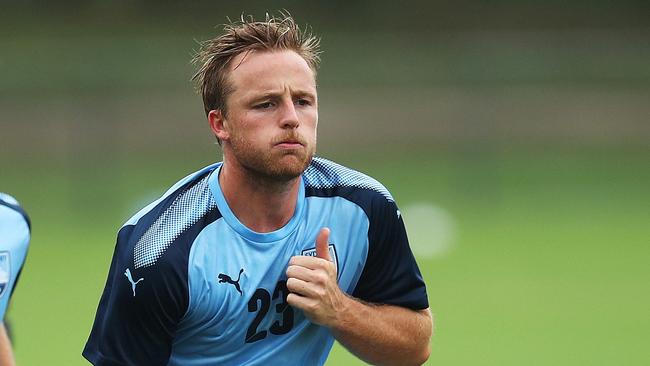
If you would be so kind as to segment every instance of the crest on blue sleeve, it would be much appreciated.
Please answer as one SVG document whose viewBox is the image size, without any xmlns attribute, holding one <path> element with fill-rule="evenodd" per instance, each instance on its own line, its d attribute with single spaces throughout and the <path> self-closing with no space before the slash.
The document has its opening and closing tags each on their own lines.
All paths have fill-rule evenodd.
<svg viewBox="0 0 650 366">
<path fill-rule="evenodd" d="M 8 251 L 2 251 L 0 254 L 0 298 L 4 295 L 8 286 L 11 277 L 10 258 Z"/>
</svg>

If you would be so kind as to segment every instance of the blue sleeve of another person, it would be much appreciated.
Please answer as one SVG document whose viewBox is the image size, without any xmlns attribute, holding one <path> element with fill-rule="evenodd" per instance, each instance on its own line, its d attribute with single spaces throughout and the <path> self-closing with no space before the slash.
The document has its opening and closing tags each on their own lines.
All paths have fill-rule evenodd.
<svg viewBox="0 0 650 366">
<path fill-rule="evenodd" d="M 14 198 L 4 193 L 0 193 L 0 320 L 3 320 L 12 294 L 21 273 L 27 252 L 30 238 L 30 221 L 24 210 Z"/>
</svg>

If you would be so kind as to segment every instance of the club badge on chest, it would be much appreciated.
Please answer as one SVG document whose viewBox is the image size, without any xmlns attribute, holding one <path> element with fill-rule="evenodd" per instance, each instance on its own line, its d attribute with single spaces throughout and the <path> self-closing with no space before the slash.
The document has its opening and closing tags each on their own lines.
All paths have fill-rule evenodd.
<svg viewBox="0 0 650 366">
<path fill-rule="evenodd" d="M 338 259 L 335 244 L 331 243 L 328 244 L 329 255 L 331 259 L 331 260 L 334 264 L 337 272 L 337 277 L 339 272 Z M 317 256 L 316 247 L 311 248 L 302 250 L 301 255 L 306 256 L 315 257 Z"/>
</svg>

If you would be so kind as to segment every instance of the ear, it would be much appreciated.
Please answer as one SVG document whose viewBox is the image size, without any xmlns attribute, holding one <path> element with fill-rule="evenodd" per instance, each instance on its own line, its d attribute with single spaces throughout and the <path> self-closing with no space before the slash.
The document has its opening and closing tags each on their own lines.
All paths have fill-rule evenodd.
<svg viewBox="0 0 650 366">
<path fill-rule="evenodd" d="M 227 141 L 229 137 L 229 133 L 226 128 L 226 121 L 221 109 L 216 109 L 218 110 L 213 110 L 209 111 L 208 116 L 208 121 L 211 129 L 214 134 L 218 140 L 223 141 Z"/>
</svg>

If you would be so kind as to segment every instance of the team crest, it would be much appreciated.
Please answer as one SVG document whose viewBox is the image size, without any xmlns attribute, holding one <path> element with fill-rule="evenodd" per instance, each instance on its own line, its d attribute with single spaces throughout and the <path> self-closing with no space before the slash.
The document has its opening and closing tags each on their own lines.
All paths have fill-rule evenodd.
<svg viewBox="0 0 650 366">
<path fill-rule="evenodd" d="M 329 250 L 329 254 L 331 259 L 334 264 L 338 275 L 338 259 L 335 246 L 334 244 L 329 244 L 328 248 Z M 302 251 L 301 255 L 306 256 L 316 257 L 316 248 L 314 247 L 315 248 L 306 249 Z"/>
<path fill-rule="evenodd" d="M 11 276 L 10 256 L 8 251 L 2 251 L 0 254 L 0 298 L 3 297 L 9 284 Z"/>
</svg>

